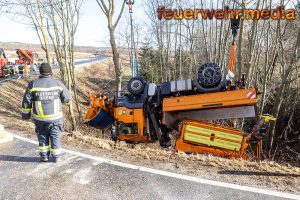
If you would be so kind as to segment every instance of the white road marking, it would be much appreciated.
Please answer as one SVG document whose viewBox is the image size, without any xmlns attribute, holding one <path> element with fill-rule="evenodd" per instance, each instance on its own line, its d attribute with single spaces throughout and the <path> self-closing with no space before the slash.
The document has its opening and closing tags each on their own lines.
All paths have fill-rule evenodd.
<svg viewBox="0 0 300 200">
<path fill-rule="evenodd" d="M 94 156 L 74 151 L 65 149 L 62 149 L 62 151 L 67 153 L 97 161 L 100 163 L 106 163 L 121 167 L 139 170 L 141 171 L 159 175 L 190 181 L 199 183 L 204 184 L 233 189 L 268 195 L 273 196 L 284 198 L 300 200 L 300 195 L 293 194 L 275 191 L 273 190 L 269 190 L 252 187 L 235 184 L 228 183 L 224 182 L 210 180 L 204 179 L 197 177 L 180 174 L 175 173 L 166 171 L 149 168 L 131 164 L 129 164 L 104 158 Z M 18 135 L 12 134 L 17 139 L 38 145 L 38 142 Z"/>
<path fill-rule="evenodd" d="M 0 144 L 3 143 L 4 143 L 8 142 L 13 141 L 13 136 L 11 134 L 7 134 L 4 138 L 0 139 Z"/>
</svg>

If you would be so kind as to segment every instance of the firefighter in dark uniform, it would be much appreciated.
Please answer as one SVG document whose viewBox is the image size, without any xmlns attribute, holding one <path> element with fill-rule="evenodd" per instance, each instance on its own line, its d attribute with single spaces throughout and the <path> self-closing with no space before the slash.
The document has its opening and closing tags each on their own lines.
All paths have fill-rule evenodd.
<svg viewBox="0 0 300 200">
<path fill-rule="evenodd" d="M 52 78 L 52 71 L 50 66 L 47 62 L 40 65 L 40 75 L 39 79 L 31 81 L 28 86 L 25 93 L 23 98 L 22 109 L 22 119 L 26 120 L 30 119 L 32 112 L 33 114 L 34 120 L 36 127 L 36 132 L 38 139 L 39 143 L 40 159 L 43 162 L 47 162 L 51 152 L 51 155 L 56 163 L 60 158 L 61 149 L 60 138 L 60 133 L 64 131 L 64 119 L 62 109 L 62 103 L 66 103 L 68 104 L 71 100 L 70 94 L 66 87 L 59 81 Z"/>
</svg>

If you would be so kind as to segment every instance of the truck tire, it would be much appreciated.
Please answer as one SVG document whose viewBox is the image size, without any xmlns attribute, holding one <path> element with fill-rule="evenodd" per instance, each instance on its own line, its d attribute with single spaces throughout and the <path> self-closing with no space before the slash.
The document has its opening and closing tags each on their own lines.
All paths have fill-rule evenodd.
<svg viewBox="0 0 300 200">
<path fill-rule="evenodd" d="M 213 88 L 217 86 L 218 86 L 222 79 L 222 75 L 221 70 L 218 64 L 214 63 L 208 63 L 201 65 L 198 70 L 198 76 L 197 80 L 200 86 L 201 86 L 204 88 Z"/>
<path fill-rule="evenodd" d="M 145 80 L 144 82 L 143 78 L 139 77 L 134 77 L 130 79 L 127 85 L 127 88 L 129 92 L 133 95 L 137 96 L 142 94 L 145 88 Z"/>
</svg>

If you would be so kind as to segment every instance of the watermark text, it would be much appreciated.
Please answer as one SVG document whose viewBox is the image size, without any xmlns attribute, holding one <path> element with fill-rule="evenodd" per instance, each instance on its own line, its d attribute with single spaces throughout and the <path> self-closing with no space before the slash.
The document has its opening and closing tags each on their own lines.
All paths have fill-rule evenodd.
<svg viewBox="0 0 300 200">
<path fill-rule="evenodd" d="M 159 6 L 157 10 L 158 19 L 160 20 L 164 19 L 169 20 L 175 19 L 173 20 L 196 20 L 201 17 L 205 20 L 214 18 L 218 20 L 229 19 L 236 19 L 240 16 L 248 21 L 249 19 L 256 20 L 260 20 L 258 19 L 267 20 L 271 19 L 276 20 L 282 19 L 291 20 L 296 20 L 296 13 L 295 9 L 287 9 L 283 6 L 279 6 L 275 9 L 270 10 L 268 9 L 261 10 L 255 9 L 231 9 L 227 6 L 224 7 L 224 9 L 184 9 L 186 10 L 180 9 L 167 9 L 163 6 Z"/>
</svg>

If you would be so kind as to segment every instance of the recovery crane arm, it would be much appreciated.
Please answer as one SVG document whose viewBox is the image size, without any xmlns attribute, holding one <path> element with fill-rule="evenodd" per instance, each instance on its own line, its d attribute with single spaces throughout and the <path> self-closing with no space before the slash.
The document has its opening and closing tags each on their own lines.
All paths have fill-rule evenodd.
<svg viewBox="0 0 300 200">
<path fill-rule="evenodd" d="M 30 51 L 29 50 L 17 49 L 16 53 L 17 53 L 19 60 L 16 60 L 16 64 L 26 64 L 28 65 L 32 63 L 34 58 L 33 57 L 33 53 Z"/>
</svg>

